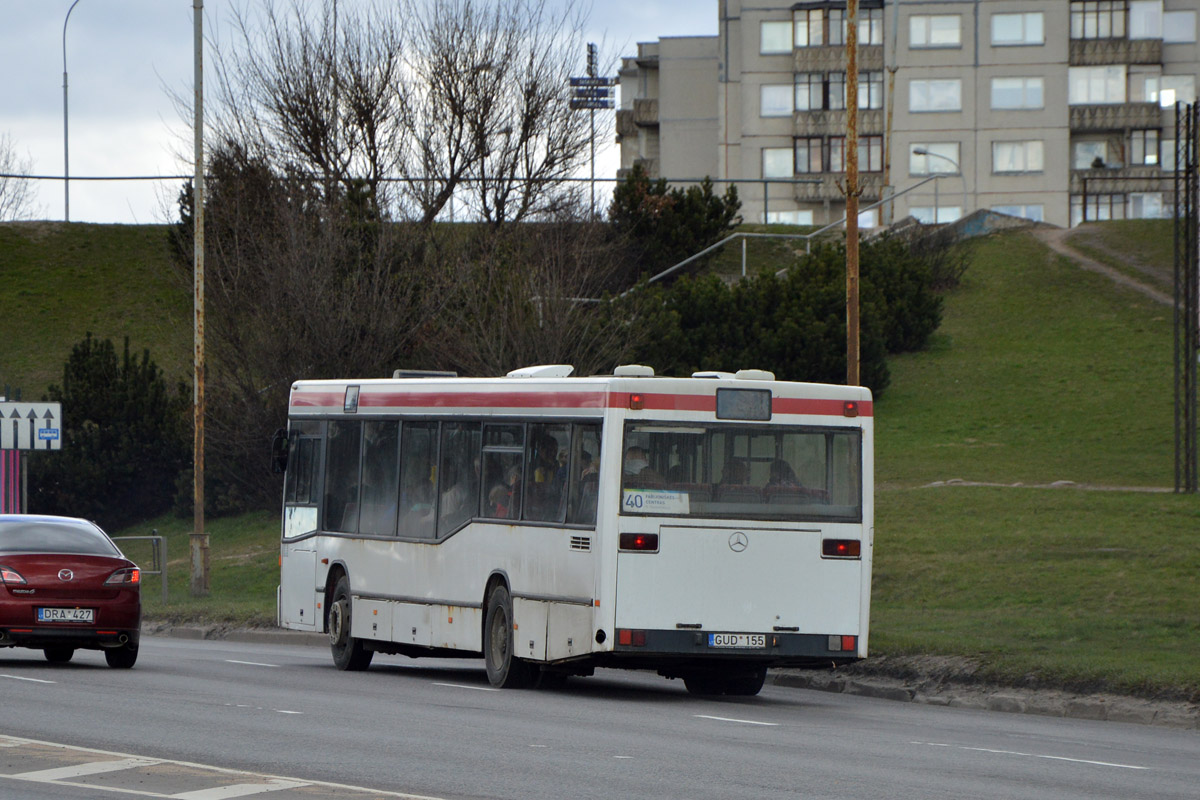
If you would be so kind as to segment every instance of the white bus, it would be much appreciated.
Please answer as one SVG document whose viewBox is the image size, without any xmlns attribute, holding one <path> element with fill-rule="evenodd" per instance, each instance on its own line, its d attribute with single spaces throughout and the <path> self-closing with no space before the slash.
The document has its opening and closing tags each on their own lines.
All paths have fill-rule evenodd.
<svg viewBox="0 0 1200 800">
<path fill-rule="evenodd" d="M 492 686 L 516 687 L 592 673 L 597 666 L 653 669 L 697 694 L 756 695 L 770 666 L 833 666 L 867 654 L 873 525 L 872 399 L 865 388 L 776 381 L 769 372 L 698 373 L 689 378 L 656 377 L 649 367 L 629 365 L 604 376 L 570 377 L 570 366 L 530 367 L 501 378 L 416 378 L 298 381 L 291 387 L 288 430 L 277 439 L 277 465 L 286 468 L 278 613 L 285 628 L 329 633 L 334 663 L 345 670 L 366 669 L 375 652 L 421 656 L 483 657 Z"/>
</svg>

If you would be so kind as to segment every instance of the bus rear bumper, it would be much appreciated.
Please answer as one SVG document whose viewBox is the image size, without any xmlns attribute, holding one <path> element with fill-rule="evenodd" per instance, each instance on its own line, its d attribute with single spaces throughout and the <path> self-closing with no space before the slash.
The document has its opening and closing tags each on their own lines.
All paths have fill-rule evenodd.
<svg viewBox="0 0 1200 800">
<path fill-rule="evenodd" d="M 859 660 L 857 635 L 778 632 L 752 634 L 694 630 L 618 630 L 612 653 L 614 660 L 660 664 L 673 661 L 749 661 L 776 667 L 825 667 L 850 663 Z"/>
</svg>

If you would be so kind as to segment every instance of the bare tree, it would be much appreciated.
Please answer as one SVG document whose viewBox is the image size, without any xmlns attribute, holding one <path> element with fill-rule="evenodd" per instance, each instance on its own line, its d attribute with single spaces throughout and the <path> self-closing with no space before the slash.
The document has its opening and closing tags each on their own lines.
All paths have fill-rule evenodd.
<svg viewBox="0 0 1200 800">
<path fill-rule="evenodd" d="M 9 134 L 0 134 L 0 221 L 27 219 L 36 213 L 33 201 L 34 194 L 32 181 L 27 177 L 32 171 L 32 159 L 19 157 Z"/>
</svg>

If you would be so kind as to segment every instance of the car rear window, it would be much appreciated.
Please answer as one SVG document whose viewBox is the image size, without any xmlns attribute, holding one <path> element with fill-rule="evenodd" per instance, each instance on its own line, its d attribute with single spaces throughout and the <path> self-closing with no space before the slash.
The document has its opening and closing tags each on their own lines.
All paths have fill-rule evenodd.
<svg viewBox="0 0 1200 800">
<path fill-rule="evenodd" d="M 119 551 L 103 532 L 91 524 L 83 523 L 63 523 L 48 521 L 0 521 L 0 553 L 15 553 L 40 552 L 103 555 L 120 555 Z"/>
</svg>

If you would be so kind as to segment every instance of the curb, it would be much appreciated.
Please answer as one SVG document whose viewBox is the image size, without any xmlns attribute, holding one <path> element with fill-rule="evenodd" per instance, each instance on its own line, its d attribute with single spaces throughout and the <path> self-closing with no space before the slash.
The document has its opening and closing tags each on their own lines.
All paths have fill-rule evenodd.
<svg viewBox="0 0 1200 800">
<path fill-rule="evenodd" d="M 938 684 L 933 686 L 885 677 L 840 675 L 835 672 L 808 672 L 796 670 L 772 670 L 773 685 L 856 695 L 888 700 L 977 710 L 1152 725 L 1200 731 L 1200 705 L 1180 702 L 1146 700 L 1120 695 L 1079 695 L 1057 690 L 1028 690 L 984 684 Z"/>
</svg>

